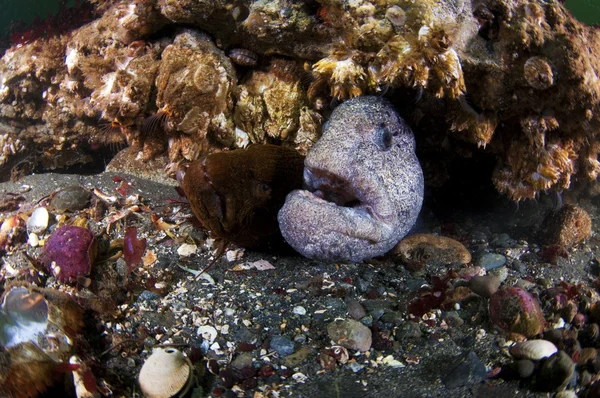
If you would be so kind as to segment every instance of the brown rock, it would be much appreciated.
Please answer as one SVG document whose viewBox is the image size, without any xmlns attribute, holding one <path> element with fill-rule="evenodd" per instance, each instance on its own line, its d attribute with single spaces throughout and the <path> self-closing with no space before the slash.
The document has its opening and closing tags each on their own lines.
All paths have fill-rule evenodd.
<svg viewBox="0 0 600 398">
<path fill-rule="evenodd" d="M 542 244 L 546 246 L 555 246 L 568 249 L 582 242 L 590 237 L 591 233 L 591 219 L 589 215 L 583 208 L 572 205 L 565 205 L 560 210 L 550 213 L 544 220 L 540 229 L 540 239 Z"/>
<path fill-rule="evenodd" d="M 430 263 L 445 265 L 456 264 L 465 264 L 471 262 L 471 255 L 464 245 L 454 239 L 430 234 L 415 234 L 401 240 L 390 252 L 393 256 L 394 260 L 398 259 L 398 261 L 404 264 L 406 268 L 413 271 L 422 268 L 425 264 Z"/>
</svg>

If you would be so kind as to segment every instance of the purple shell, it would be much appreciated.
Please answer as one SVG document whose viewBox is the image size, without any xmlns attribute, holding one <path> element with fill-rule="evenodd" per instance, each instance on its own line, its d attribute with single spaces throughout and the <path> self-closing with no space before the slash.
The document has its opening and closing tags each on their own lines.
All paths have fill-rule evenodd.
<svg viewBox="0 0 600 398">
<path fill-rule="evenodd" d="M 77 278 L 81 276 L 86 276 L 90 273 L 95 251 L 95 245 L 94 234 L 89 230 L 85 228 L 73 226 L 62 226 L 54 231 L 45 244 L 41 260 L 47 270 L 51 272 L 60 282 L 76 282 Z"/>
</svg>

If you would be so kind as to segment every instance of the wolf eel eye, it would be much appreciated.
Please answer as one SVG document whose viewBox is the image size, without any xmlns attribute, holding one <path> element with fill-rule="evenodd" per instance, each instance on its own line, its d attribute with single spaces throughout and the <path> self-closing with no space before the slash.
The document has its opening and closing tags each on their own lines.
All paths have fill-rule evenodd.
<svg viewBox="0 0 600 398">
<path fill-rule="evenodd" d="M 269 197 L 271 193 L 271 186 L 268 184 L 260 182 L 257 182 L 254 188 L 254 193 L 256 197 Z"/>
<path fill-rule="evenodd" d="M 380 150 L 385 151 L 389 150 L 393 143 L 393 134 L 388 128 L 384 127 L 380 127 L 376 130 L 374 139 L 377 146 Z"/>
</svg>

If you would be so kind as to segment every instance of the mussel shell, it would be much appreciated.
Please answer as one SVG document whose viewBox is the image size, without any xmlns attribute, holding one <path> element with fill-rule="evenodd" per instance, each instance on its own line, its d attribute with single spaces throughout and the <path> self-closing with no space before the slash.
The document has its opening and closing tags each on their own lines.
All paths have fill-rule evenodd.
<svg viewBox="0 0 600 398">
<path fill-rule="evenodd" d="M 148 398 L 166 398 L 185 394 L 193 383 L 194 378 L 192 365 L 189 359 L 183 355 L 181 351 L 171 347 L 165 348 L 156 348 L 141 368 L 138 380 L 143 394 Z"/>
</svg>

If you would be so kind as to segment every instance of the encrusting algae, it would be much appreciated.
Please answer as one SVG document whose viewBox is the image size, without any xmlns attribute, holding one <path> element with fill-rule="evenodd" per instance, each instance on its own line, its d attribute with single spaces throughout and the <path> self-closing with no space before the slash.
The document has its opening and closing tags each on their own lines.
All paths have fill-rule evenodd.
<svg viewBox="0 0 600 398">
<path fill-rule="evenodd" d="M 485 0 L 481 2 L 416 0 L 357 1 L 323 0 L 316 2 L 284 1 L 262 2 L 205 1 L 155 2 L 148 0 L 95 1 L 102 13 L 98 19 L 62 36 L 39 39 L 7 49 L 0 61 L 0 173 L 3 179 L 19 176 L 35 168 L 52 169 L 95 160 L 91 147 L 102 146 L 116 150 L 125 143 L 131 148 L 128 157 L 148 161 L 166 155 L 166 172 L 172 175 L 180 163 L 194 160 L 209 153 L 257 143 L 273 143 L 295 148 L 304 155 L 321 134 L 321 125 L 335 103 L 368 94 L 385 95 L 408 106 L 419 144 L 421 163 L 443 162 L 480 151 L 497 160 L 492 179 L 497 190 L 516 201 L 533 198 L 543 191 L 569 189 L 577 175 L 583 181 L 595 181 L 599 175 L 597 135 L 598 127 L 600 32 L 575 20 L 559 2 Z M 468 150 L 456 153 L 457 141 L 466 141 Z M 27 156 L 38 149 L 39 157 Z"/>
</svg>

